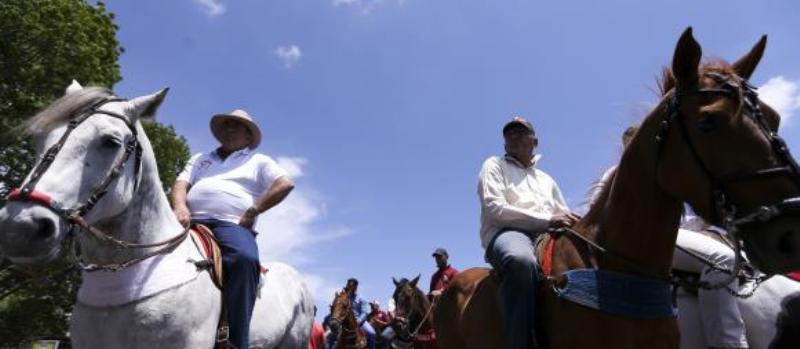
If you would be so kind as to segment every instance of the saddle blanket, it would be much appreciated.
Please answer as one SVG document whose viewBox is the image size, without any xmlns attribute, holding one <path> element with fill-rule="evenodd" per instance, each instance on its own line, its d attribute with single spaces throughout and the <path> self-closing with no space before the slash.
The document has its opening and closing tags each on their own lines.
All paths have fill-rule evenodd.
<svg viewBox="0 0 800 349">
<path fill-rule="evenodd" d="M 609 271 L 590 269 L 578 269 L 565 272 L 567 281 L 563 288 L 553 287 L 554 291 L 559 297 L 590 308 L 617 315 L 638 318 L 656 318 L 673 317 L 677 315 L 677 309 L 672 303 L 670 284 L 667 280 L 646 279 L 627 274 Z"/>
</svg>

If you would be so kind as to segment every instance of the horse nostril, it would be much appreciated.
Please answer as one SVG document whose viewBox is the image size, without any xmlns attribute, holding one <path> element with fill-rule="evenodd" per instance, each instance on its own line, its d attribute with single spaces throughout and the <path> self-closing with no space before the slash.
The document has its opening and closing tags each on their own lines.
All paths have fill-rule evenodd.
<svg viewBox="0 0 800 349">
<path fill-rule="evenodd" d="M 40 219 L 35 219 L 34 223 L 36 227 L 35 232 L 35 238 L 39 240 L 43 240 L 51 238 L 55 235 L 55 226 L 54 222 L 50 219 L 42 218 L 38 218 Z"/>
</svg>

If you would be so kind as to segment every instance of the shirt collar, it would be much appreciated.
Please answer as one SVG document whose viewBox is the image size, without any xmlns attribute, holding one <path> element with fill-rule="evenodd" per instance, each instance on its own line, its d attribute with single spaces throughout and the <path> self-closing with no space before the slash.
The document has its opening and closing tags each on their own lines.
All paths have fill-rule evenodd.
<svg viewBox="0 0 800 349">
<path fill-rule="evenodd" d="M 518 167 L 523 169 L 527 169 L 524 165 L 520 163 L 517 159 L 513 157 L 506 153 L 505 157 L 506 161 L 510 162 Z M 535 154 L 534 156 L 530 168 L 535 168 L 537 164 L 542 157 L 542 154 Z"/>
<path fill-rule="evenodd" d="M 232 152 L 228 157 L 229 158 L 236 158 L 249 155 L 252 150 L 248 147 Z M 213 151 L 214 156 L 221 160 L 221 157 L 219 156 L 218 152 L 220 148 L 219 147 Z"/>
</svg>

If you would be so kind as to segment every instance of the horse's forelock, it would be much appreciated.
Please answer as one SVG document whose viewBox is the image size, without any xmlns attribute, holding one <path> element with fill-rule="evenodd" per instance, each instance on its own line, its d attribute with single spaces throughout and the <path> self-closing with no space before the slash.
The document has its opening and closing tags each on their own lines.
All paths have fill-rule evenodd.
<svg viewBox="0 0 800 349">
<path fill-rule="evenodd" d="M 61 97 L 46 108 L 27 120 L 23 125 L 24 131 L 30 134 L 37 134 L 49 131 L 73 118 L 80 111 L 87 106 L 95 103 L 112 95 L 111 91 L 105 88 L 99 87 L 89 87 Z"/>
<path fill-rule="evenodd" d="M 726 61 L 720 58 L 710 58 L 701 64 L 700 68 L 700 72 L 715 72 L 727 75 L 736 75 L 736 73 L 732 66 Z M 671 70 L 669 67 L 663 67 L 660 77 L 656 79 L 658 86 L 658 90 L 661 97 L 666 96 L 675 86 L 676 82 Z"/>
</svg>

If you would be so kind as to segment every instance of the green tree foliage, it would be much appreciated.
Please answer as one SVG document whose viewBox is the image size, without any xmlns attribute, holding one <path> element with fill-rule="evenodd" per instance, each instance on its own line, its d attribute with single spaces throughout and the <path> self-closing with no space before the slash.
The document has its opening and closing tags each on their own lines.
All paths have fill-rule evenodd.
<svg viewBox="0 0 800 349">
<path fill-rule="evenodd" d="M 10 189 L 18 186 L 34 164 L 34 155 L 29 138 L 17 130 L 22 122 L 63 95 L 65 89 L 74 78 L 86 86 L 102 86 L 110 88 L 121 79 L 118 59 L 123 50 L 116 38 L 118 28 L 102 2 L 91 4 L 83 0 L 0 0 L 0 208 L 6 204 L 3 200 Z M 65 258 L 33 270 L 19 270 L 0 257 L 0 348 L 16 347 L 36 336 L 65 336 L 68 329 L 68 320 L 80 281 L 80 275 L 74 263 Z M 168 188 L 189 158 L 189 149 L 184 139 L 176 134 L 173 128 L 152 122 L 142 124 L 155 151 L 163 188 Z"/>
<path fill-rule="evenodd" d="M 83 0 L 2 0 L 0 4 L 0 197 L 4 197 L 9 188 L 16 186 L 29 171 L 33 156 L 28 139 L 16 132 L 18 124 L 62 95 L 73 78 L 86 85 L 111 87 L 121 79 L 118 59 L 123 50 L 115 36 L 118 28 L 113 22 L 114 15 L 107 12 L 104 3 L 98 2 L 94 7 Z"/>
<path fill-rule="evenodd" d="M 184 138 L 176 134 L 173 126 L 167 126 L 154 122 L 143 122 L 142 124 L 151 143 L 154 151 L 159 171 L 159 175 L 164 191 L 167 192 L 174 182 L 178 174 L 181 172 L 191 156 L 190 150 Z"/>
</svg>

